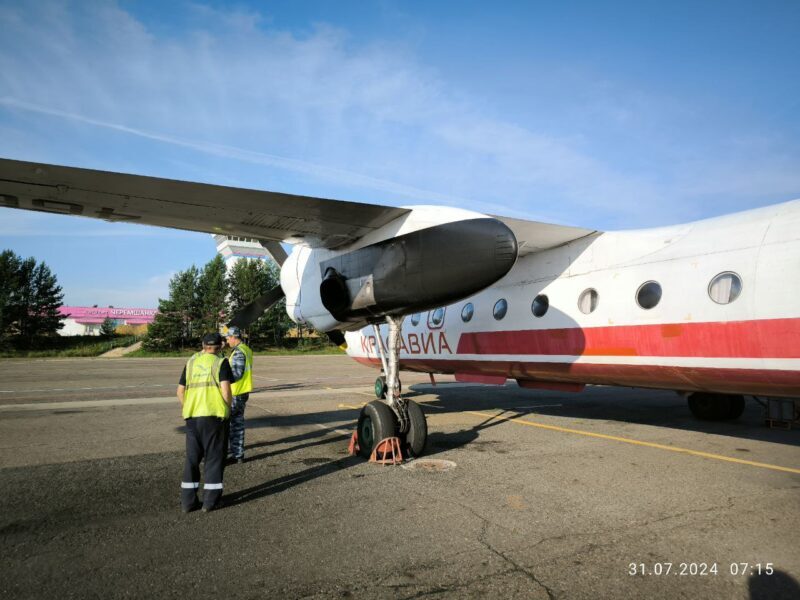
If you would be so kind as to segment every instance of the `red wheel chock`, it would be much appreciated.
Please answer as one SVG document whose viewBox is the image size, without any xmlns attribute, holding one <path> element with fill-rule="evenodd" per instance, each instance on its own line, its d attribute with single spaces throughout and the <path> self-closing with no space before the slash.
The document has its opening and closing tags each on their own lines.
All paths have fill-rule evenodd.
<svg viewBox="0 0 800 600">
<path fill-rule="evenodd" d="M 370 457 L 369 462 L 385 465 L 388 464 L 395 465 L 403 463 L 403 458 L 400 441 L 399 437 L 390 437 L 383 440 L 377 444 Z M 358 454 L 360 450 L 358 439 L 357 430 L 352 433 L 348 448 L 349 455 L 354 456 Z"/>
<path fill-rule="evenodd" d="M 399 437 L 389 437 L 379 442 L 371 454 L 369 462 L 376 463 L 384 465 L 388 464 L 395 465 L 403 463 L 403 459 L 400 441 Z"/>
<path fill-rule="evenodd" d="M 350 456 L 354 456 L 359 453 L 360 449 L 358 441 L 357 430 L 353 431 L 353 432 L 349 442 L 348 451 Z"/>
</svg>

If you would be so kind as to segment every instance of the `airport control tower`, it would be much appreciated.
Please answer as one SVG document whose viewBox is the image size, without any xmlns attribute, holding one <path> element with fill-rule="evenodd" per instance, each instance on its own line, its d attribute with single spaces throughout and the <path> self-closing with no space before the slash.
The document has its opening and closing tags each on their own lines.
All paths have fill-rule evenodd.
<svg viewBox="0 0 800 600">
<path fill-rule="evenodd" d="M 249 258 L 265 260 L 270 260 L 270 255 L 257 240 L 235 236 L 213 235 L 217 250 L 224 258 L 226 266 L 226 271 L 230 271 L 237 262 L 243 258 Z"/>
</svg>

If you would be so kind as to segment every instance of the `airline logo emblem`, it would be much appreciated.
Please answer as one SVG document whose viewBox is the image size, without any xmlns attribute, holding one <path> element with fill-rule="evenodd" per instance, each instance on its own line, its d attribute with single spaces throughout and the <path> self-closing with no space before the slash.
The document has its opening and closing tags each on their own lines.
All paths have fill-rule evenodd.
<svg viewBox="0 0 800 600">
<path fill-rule="evenodd" d="M 423 333 L 408 333 L 400 337 L 400 350 L 401 354 L 416 355 L 445 354 L 454 354 L 443 330 Z M 367 355 L 378 355 L 376 346 L 378 344 L 376 336 L 372 335 L 368 336 L 360 336 L 362 352 Z M 388 349 L 388 337 L 383 338 L 384 347 Z"/>
</svg>

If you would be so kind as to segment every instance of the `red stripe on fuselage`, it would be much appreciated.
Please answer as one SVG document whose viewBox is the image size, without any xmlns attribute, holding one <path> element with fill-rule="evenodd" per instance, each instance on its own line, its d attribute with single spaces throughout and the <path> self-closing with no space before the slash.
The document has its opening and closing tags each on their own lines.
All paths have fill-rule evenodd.
<svg viewBox="0 0 800 600">
<path fill-rule="evenodd" d="M 800 395 L 800 371 L 757 369 L 661 366 L 649 365 L 570 363 L 550 363 L 515 361 L 491 361 L 444 359 L 402 359 L 400 369 L 421 372 L 446 373 L 473 373 L 477 375 L 502 376 L 513 379 L 669 389 L 673 390 L 794 397 Z M 380 368 L 380 360 L 366 357 L 352 357 L 360 363 Z"/>
<path fill-rule="evenodd" d="M 770 319 L 749 321 L 682 323 L 651 325 L 628 325 L 590 328 L 572 328 L 465 333 L 460 336 L 456 354 L 510 355 L 627 356 L 749 358 L 800 358 L 800 319 Z"/>
</svg>

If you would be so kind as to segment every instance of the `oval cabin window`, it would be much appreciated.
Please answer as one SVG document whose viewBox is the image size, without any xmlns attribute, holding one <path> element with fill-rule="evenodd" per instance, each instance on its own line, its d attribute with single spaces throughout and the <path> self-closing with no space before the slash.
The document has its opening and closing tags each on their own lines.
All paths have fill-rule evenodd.
<svg viewBox="0 0 800 600">
<path fill-rule="evenodd" d="M 715 276 L 709 284 L 708 292 L 711 299 L 718 304 L 727 304 L 736 300 L 742 292 L 742 281 L 738 274 L 731 272 L 724 272 Z"/>
<path fill-rule="evenodd" d="M 636 301 L 639 306 L 644 309 L 652 309 L 659 303 L 662 295 L 662 289 L 659 283 L 652 281 L 648 281 L 640 286 L 636 294 Z"/>
<path fill-rule="evenodd" d="M 597 308 L 599 301 L 599 297 L 597 292 L 594 288 L 590 288 L 583 291 L 579 297 L 578 306 L 580 311 L 585 314 L 590 314 Z"/>
<path fill-rule="evenodd" d="M 438 327 L 442 324 L 444 315 L 444 309 L 440 307 L 434 310 L 431 315 L 430 320 L 431 324 Z"/>
<path fill-rule="evenodd" d="M 419 324 L 421 316 L 419 313 L 416 313 L 411 315 L 411 324 L 412 326 L 416 326 Z"/>
<path fill-rule="evenodd" d="M 543 294 L 540 294 L 535 297 L 532 303 L 531 308 L 532 312 L 535 317 L 540 318 L 544 316 L 547 312 L 549 308 L 549 300 L 547 296 Z"/>
<path fill-rule="evenodd" d="M 493 315 L 496 320 L 500 320 L 503 319 L 507 312 L 508 304 L 505 299 L 499 299 L 495 304 L 493 308 Z"/>
<path fill-rule="evenodd" d="M 472 319 L 474 312 L 474 307 L 472 303 L 466 303 L 462 309 L 461 313 L 461 317 L 463 322 L 468 322 Z"/>
</svg>

